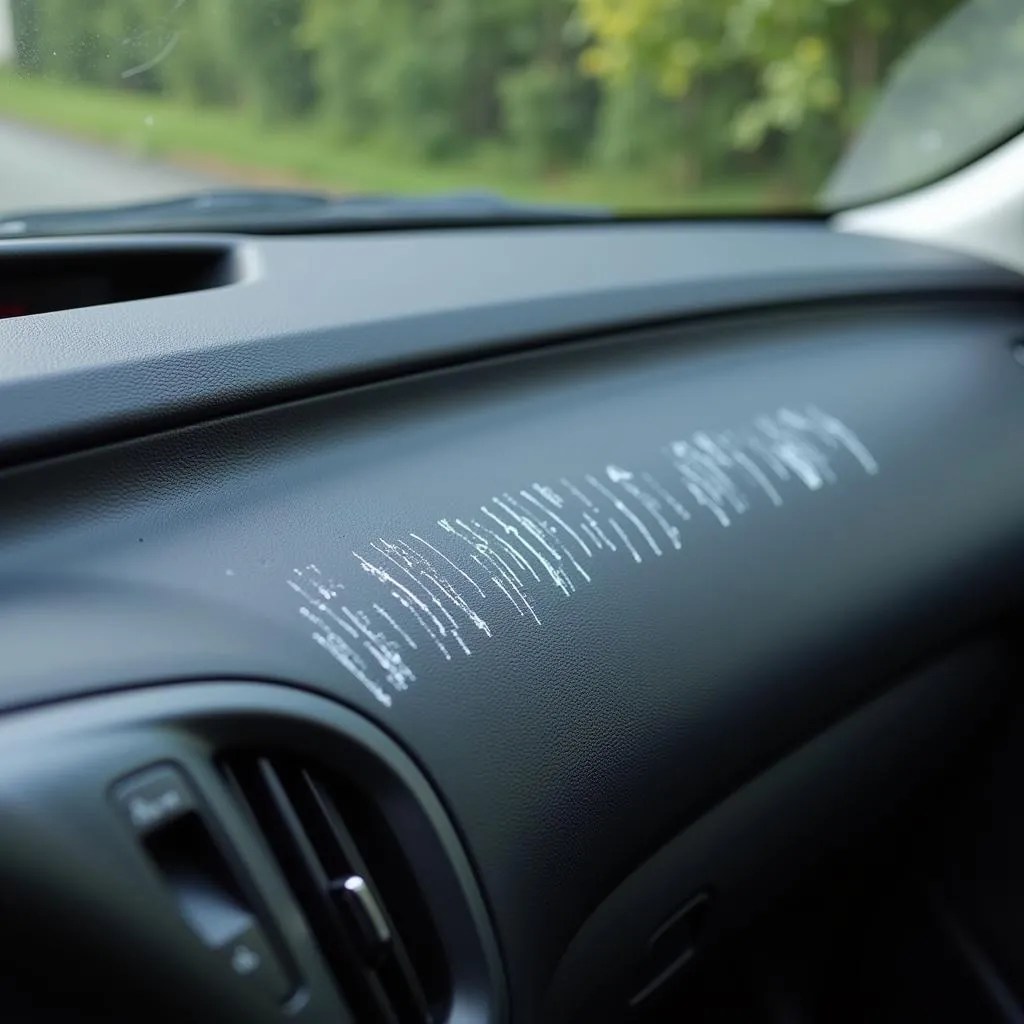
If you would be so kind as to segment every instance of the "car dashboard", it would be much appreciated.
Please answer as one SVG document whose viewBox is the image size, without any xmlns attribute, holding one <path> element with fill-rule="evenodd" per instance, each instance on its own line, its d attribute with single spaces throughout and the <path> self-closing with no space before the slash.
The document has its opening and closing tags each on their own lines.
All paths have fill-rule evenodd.
<svg viewBox="0 0 1024 1024">
<path fill-rule="evenodd" d="M 946 252 L 837 233 L 815 220 L 472 228 L 297 237 L 145 236 L 3 242 L 0 263 L 12 314 L 0 323 L 0 869 L 5 903 L 1 995 L 26 1016 L 43 1004 L 88 1017 L 254 1021 L 354 1021 L 366 1024 L 634 1020 L 717 954 L 815 865 L 895 815 L 1005 713 L 1020 672 L 1017 633 L 1024 575 L 1024 365 L 1024 306 L 1017 274 Z M 47 296 L 37 314 L 23 295 Z"/>
</svg>

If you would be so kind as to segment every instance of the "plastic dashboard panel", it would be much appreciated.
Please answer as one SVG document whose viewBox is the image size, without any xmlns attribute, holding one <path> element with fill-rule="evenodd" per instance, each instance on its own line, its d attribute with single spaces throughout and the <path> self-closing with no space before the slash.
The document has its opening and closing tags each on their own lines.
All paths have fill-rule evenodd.
<svg viewBox="0 0 1024 1024">
<path fill-rule="evenodd" d="M 553 337 L 746 307 L 861 296 L 936 293 L 1016 292 L 1020 279 L 1010 271 L 940 251 L 883 240 L 836 234 L 820 223 L 657 224 L 408 232 L 301 238 L 135 237 L 0 242 L 0 274 L 7 261 L 73 254 L 201 251 L 228 252 L 234 286 L 153 300 L 59 312 L 0 323 L 0 462 L 24 452 L 66 446 L 78 438 L 110 438 L 168 421 L 194 421 L 204 415 L 262 405 L 275 398 L 373 380 L 406 370 L 536 345 Z"/>
<path fill-rule="evenodd" d="M 214 679 L 279 681 L 336 698 L 376 722 L 411 754 L 446 804 L 474 865 L 505 960 L 515 1020 L 537 1020 L 552 977 L 566 1006 L 579 944 L 604 927 L 593 912 L 643 864 L 731 793 L 925 664 L 995 632 L 1019 605 L 1024 551 L 1024 373 L 1011 354 L 1024 322 L 1013 275 L 919 250 L 880 246 L 874 272 L 865 242 L 797 228 L 806 256 L 797 290 L 742 289 L 699 300 L 702 285 L 646 281 L 643 257 L 628 288 L 581 312 L 611 272 L 593 256 L 580 267 L 571 299 L 515 246 L 504 250 L 505 268 L 467 274 L 462 311 L 410 310 L 413 274 L 378 283 L 409 346 L 371 350 L 385 331 L 368 298 L 338 336 L 333 366 L 318 365 L 330 335 L 292 336 L 293 365 L 278 344 L 295 311 L 316 310 L 327 333 L 327 279 L 355 266 L 360 247 L 409 246 L 403 258 L 437 282 L 427 236 L 310 242 L 307 283 L 273 269 L 299 241 L 266 242 L 263 284 L 174 299 L 36 318 L 18 338 L 21 353 L 56 336 L 50 377 L 38 351 L 0 383 L 4 443 L 11 461 L 0 491 L 0 699 L 9 709 L 146 683 Z M 35 403 L 73 387 L 91 332 L 114 322 L 127 347 L 117 368 L 96 357 L 77 401 L 54 411 L 53 428 L 137 434 L 169 413 L 195 424 L 31 464 L 26 453 L 55 439 Z M 688 303 L 705 318 L 512 354 L 514 344 L 619 323 L 681 318 Z M 748 228 L 722 243 L 753 280 L 790 229 Z M 147 399 L 137 374 L 154 353 L 134 352 L 136 328 L 150 342 L 165 330 L 172 352 Z M 234 339 L 261 324 L 276 340 L 236 381 Z M 474 280 L 518 291 L 522 304 L 494 302 L 471 335 Z M 623 229 L 618 270 L 638 254 L 636 229 Z M 672 245 L 696 247 L 713 229 L 678 229 Z M 189 378 L 178 359 L 201 334 L 206 339 Z M 199 423 L 214 408 L 237 409 L 242 391 L 251 410 Z M 464 269 L 485 234 L 465 234 Z M 829 253 L 815 278 L 814 245 Z M 842 281 L 845 245 L 856 273 Z M 612 252 L 615 239 L 581 229 Z M 455 341 L 432 344 L 444 322 Z M 334 393 L 283 401 L 329 385 Z"/>
</svg>

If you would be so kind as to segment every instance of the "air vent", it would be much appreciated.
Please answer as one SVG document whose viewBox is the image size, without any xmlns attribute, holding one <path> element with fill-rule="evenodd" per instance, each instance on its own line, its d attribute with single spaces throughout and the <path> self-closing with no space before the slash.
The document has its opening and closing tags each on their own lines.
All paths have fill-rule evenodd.
<svg viewBox="0 0 1024 1024">
<path fill-rule="evenodd" d="M 405 855 L 373 796 L 347 781 L 288 757 L 232 757 L 224 766 L 227 775 L 252 814 L 295 892 L 358 1020 L 381 1024 L 422 1024 L 445 1018 L 452 990 L 439 939 Z"/>
</svg>

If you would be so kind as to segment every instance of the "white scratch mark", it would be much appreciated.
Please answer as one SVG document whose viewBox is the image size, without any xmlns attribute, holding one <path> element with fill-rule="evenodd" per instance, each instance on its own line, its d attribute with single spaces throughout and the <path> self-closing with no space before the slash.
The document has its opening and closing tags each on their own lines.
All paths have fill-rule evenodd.
<svg viewBox="0 0 1024 1024">
<path fill-rule="evenodd" d="M 518 528 L 505 522 L 484 506 L 480 509 L 501 526 L 508 533 L 515 536 L 520 543 L 530 551 L 548 574 L 555 586 L 562 591 L 565 596 L 569 596 L 571 583 L 566 581 L 564 572 L 558 569 L 525 538 Z M 522 522 L 520 517 L 499 498 L 492 498 L 493 502 L 507 514 L 518 522 Z M 523 524 L 527 532 L 536 532 L 529 529 Z M 542 541 L 543 546 L 548 547 L 546 543 Z"/>
<path fill-rule="evenodd" d="M 732 467 L 732 460 L 703 432 L 694 433 L 692 444 L 682 441 L 674 442 L 671 447 L 674 456 L 688 467 L 695 479 L 699 479 L 703 490 L 713 501 L 722 506 L 728 504 L 736 514 L 742 514 L 750 508 L 749 500 L 725 469 Z"/>
<path fill-rule="evenodd" d="M 483 534 L 488 533 L 496 539 L 500 540 L 494 532 L 489 530 L 474 519 L 471 525 L 466 523 L 459 518 L 456 523 L 484 546 L 480 550 L 485 554 L 509 585 L 514 587 L 518 594 L 522 586 L 522 581 L 515 570 L 490 543 Z M 510 545 L 504 544 L 506 548 L 516 560 L 523 561 L 518 553 Z"/>
<path fill-rule="evenodd" d="M 751 435 L 746 442 L 746 446 L 755 454 L 761 457 L 770 470 L 783 482 L 790 480 L 792 475 L 784 464 L 776 456 L 772 447 L 763 436 Z"/>
<path fill-rule="evenodd" d="M 567 532 L 573 537 L 587 556 L 592 558 L 592 552 L 588 546 L 571 527 L 554 512 L 541 505 L 535 497 L 524 490 L 522 494 L 544 512 L 549 515 Z M 557 509 L 561 509 L 565 502 L 549 488 L 542 488 L 537 483 L 532 486 Z"/>
<path fill-rule="evenodd" d="M 341 618 L 322 597 L 315 596 L 302 588 L 292 580 L 287 580 L 287 585 L 300 596 L 319 611 L 331 618 L 336 625 L 350 633 L 354 639 L 358 637 L 350 623 Z"/>
<path fill-rule="evenodd" d="M 655 491 L 673 510 L 683 522 L 689 522 L 691 518 L 690 514 L 686 508 L 664 487 L 660 483 L 650 472 L 644 472 L 642 477 Z"/>
<path fill-rule="evenodd" d="M 623 542 L 632 554 L 635 562 L 642 563 L 642 558 L 639 552 L 634 546 L 618 522 L 613 517 L 609 517 L 608 522 L 619 535 Z"/>
<path fill-rule="evenodd" d="M 604 486 L 601 482 L 591 475 L 587 475 L 585 479 L 597 490 L 610 500 L 614 507 L 628 518 L 634 524 L 657 556 L 661 556 L 662 552 L 649 530 L 625 503 Z"/>
<path fill-rule="evenodd" d="M 331 581 L 324 583 L 320 570 L 315 565 L 309 564 L 305 571 L 293 568 L 293 573 L 315 588 L 325 600 L 329 600 L 337 596 L 337 590 L 344 588 Z M 315 579 L 308 576 L 307 573 L 311 573 L 319 578 Z"/>
<path fill-rule="evenodd" d="M 471 528 L 460 519 L 456 523 L 468 531 L 483 544 L 487 554 L 501 566 L 495 566 L 515 595 L 514 605 L 519 609 L 519 601 L 539 623 L 539 619 L 528 596 L 524 591 L 522 582 L 517 574 L 483 536 L 481 531 L 487 532 L 506 548 L 514 559 L 532 573 L 535 579 L 540 580 L 533 568 L 513 546 L 507 543 L 495 533 L 474 520 L 474 528 Z M 503 585 L 502 590 L 508 595 L 508 591 Z M 520 608 L 520 615 L 524 614 Z"/>
<path fill-rule="evenodd" d="M 600 550 L 603 548 L 603 544 L 599 536 L 592 529 L 588 523 L 585 522 L 581 523 L 581 528 L 593 542 L 595 550 Z"/>
<path fill-rule="evenodd" d="M 499 587 L 520 614 L 524 614 L 524 608 L 537 618 L 531 604 L 521 590 L 521 580 L 517 584 L 518 576 L 484 537 L 458 518 L 455 522 L 459 529 L 454 528 L 448 520 L 440 520 L 437 525 L 467 543 L 477 554 L 480 558 L 484 558 L 490 563 L 491 567 L 504 581 Z M 497 577 L 491 575 L 491 580 L 497 583 Z M 458 531 L 463 530 L 471 536 L 467 536 Z"/>
<path fill-rule="evenodd" d="M 416 620 L 421 627 L 433 641 L 447 661 L 451 661 L 451 655 L 447 648 L 439 637 L 434 632 L 429 625 L 417 611 L 415 607 L 397 590 L 391 590 L 391 596 L 401 604 Z"/>
<path fill-rule="evenodd" d="M 683 466 L 678 468 L 683 476 L 687 478 L 687 488 L 698 504 L 708 509 L 718 520 L 723 527 L 731 526 L 731 520 L 725 509 L 708 495 L 700 478 L 688 467 Z"/>
<path fill-rule="evenodd" d="M 505 504 L 498 498 L 491 499 L 508 514 L 512 515 L 556 560 L 561 561 L 561 553 L 549 544 L 544 530 L 530 512 L 521 505 L 512 495 L 505 493 L 503 497 Z"/>
<path fill-rule="evenodd" d="M 877 475 L 879 471 L 878 463 L 867 448 L 860 440 L 857 435 L 838 419 L 821 411 L 817 407 L 811 406 L 808 410 L 808 414 L 813 422 L 828 436 L 833 438 L 845 447 L 857 460 L 868 475 Z"/>
<path fill-rule="evenodd" d="M 404 690 L 408 688 L 408 683 L 415 680 L 415 676 L 411 669 L 405 664 L 397 644 L 371 629 L 368 618 L 362 611 L 355 613 L 343 605 L 342 611 L 364 637 L 364 646 L 387 674 L 388 680 L 396 690 Z"/>
<path fill-rule="evenodd" d="M 486 533 L 495 539 L 507 552 L 519 567 L 533 576 L 534 580 L 539 582 L 540 578 L 533 566 L 521 552 L 500 535 L 490 528 L 486 527 L 477 520 L 473 520 L 473 524 L 476 529 Z M 485 507 L 481 507 L 484 514 L 504 528 L 505 524 Z M 516 583 L 521 585 L 522 583 L 517 574 L 513 573 Z"/>
<path fill-rule="evenodd" d="M 329 627 L 322 625 L 322 632 L 314 631 L 311 638 L 333 657 L 371 693 L 381 703 L 389 708 L 392 704 L 392 697 L 368 674 L 366 664 L 347 642 Z M 315 625 L 320 621 L 308 608 L 302 607 L 300 613 Z"/>
<path fill-rule="evenodd" d="M 661 514 L 661 505 L 659 501 L 636 484 L 632 472 L 610 464 L 606 469 L 606 473 L 610 481 L 620 485 L 626 492 L 639 501 L 657 523 L 676 551 L 681 549 L 680 530 L 674 525 L 669 523 Z"/>
<path fill-rule="evenodd" d="M 502 591 L 513 605 L 519 610 L 520 617 L 525 614 L 517 602 L 505 587 L 499 579 L 495 577 L 493 581 Z M 539 625 L 541 621 L 528 601 L 524 601 L 525 606 Z"/>
<path fill-rule="evenodd" d="M 729 434 L 721 436 L 720 443 L 737 465 L 741 467 L 765 493 L 776 507 L 781 507 L 783 503 L 782 495 L 760 467 L 742 448 L 739 442 Z"/>
<path fill-rule="evenodd" d="M 417 649 L 417 644 L 413 639 L 398 623 L 389 613 L 378 604 L 373 605 L 374 610 L 399 634 L 407 645 L 414 650 Z"/>
<path fill-rule="evenodd" d="M 399 539 L 395 544 L 418 572 L 432 582 L 447 598 L 460 611 L 468 618 L 475 627 L 490 638 L 491 632 L 489 625 L 468 603 L 444 573 L 436 569 L 430 561 L 403 541 Z"/>
<path fill-rule="evenodd" d="M 531 566 L 523 557 L 520 552 L 494 531 L 474 519 L 472 525 L 476 534 L 487 534 L 500 544 L 506 551 L 513 562 L 506 563 L 497 550 L 493 551 L 495 557 L 501 559 L 501 563 L 517 587 L 523 587 L 523 581 L 513 567 L 513 563 L 531 573 L 538 579 Z"/>
<path fill-rule="evenodd" d="M 535 492 L 539 494 L 552 505 L 557 509 L 562 509 L 565 503 L 564 499 L 551 487 L 534 482 L 531 486 Z"/>
<path fill-rule="evenodd" d="M 684 479 L 687 489 L 700 505 L 710 510 L 724 527 L 728 527 L 732 522 L 726 504 L 738 512 L 744 512 L 747 507 L 746 499 L 732 481 L 706 452 L 702 451 L 689 442 L 680 440 L 672 442 L 668 449 L 674 466 Z"/>
<path fill-rule="evenodd" d="M 495 633 L 482 614 L 492 605 L 469 603 L 459 577 L 473 588 L 482 602 L 507 600 L 522 618 L 542 624 L 523 582 L 549 582 L 569 598 L 578 586 L 567 570 L 570 566 L 589 584 L 591 575 L 577 559 L 576 547 L 597 566 L 622 548 L 639 564 L 644 559 L 623 525 L 628 520 L 656 555 L 664 553 L 644 520 L 649 517 L 678 551 L 682 548 L 680 524 L 692 521 L 689 510 L 649 471 L 637 473 L 609 463 L 604 467 L 608 487 L 592 474 L 584 482 L 598 497 L 595 501 L 565 477 L 560 477 L 560 490 L 535 482 L 515 496 L 508 491 L 480 507 L 483 521 L 437 519 L 437 527 L 466 546 L 463 551 L 495 589 L 487 590 L 459 564 L 416 532 L 395 542 L 381 537 L 369 544 L 382 559 L 378 566 L 352 551 L 361 568 L 386 587 L 395 604 L 395 616 L 377 602 L 370 606 L 379 620 L 357 607 L 331 605 L 345 585 L 325 577 L 315 562 L 291 570 L 287 586 L 304 601 L 298 612 L 313 628 L 312 638 L 385 706 L 392 706 L 392 692 L 406 691 L 417 678 L 404 652 L 421 650 L 412 634 L 400 625 L 397 608 L 403 608 L 448 662 L 453 657 L 444 639 L 450 637 L 467 656 L 471 652 L 461 634 L 463 617 L 488 639 Z M 815 492 L 838 481 L 833 463 L 851 456 L 869 477 L 878 474 L 878 462 L 849 427 L 813 405 L 801 412 L 786 406 L 743 427 L 714 434 L 699 431 L 664 448 L 688 493 L 724 526 L 731 526 L 733 516 L 754 508 L 744 488 L 764 493 L 775 507 L 782 506 L 786 491 L 800 485 Z M 636 512 L 620 494 L 639 503 Z M 610 516 L 601 497 L 611 503 Z"/>
<path fill-rule="evenodd" d="M 835 475 L 828 463 L 827 457 L 812 443 L 800 435 L 799 431 L 785 427 L 771 417 L 761 417 L 758 421 L 758 427 L 769 439 L 773 454 L 797 476 L 809 490 L 818 491 L 827 483 L 835 483 Z"/>
<path fill-rule="evenodd" d="M 584 568 L 579 563 L 570 547 L 560 534 L 559 529 L 563 529 L 576 539 L 589 556 L 589 551 L 575 532 L 565 524 L 557 514 L 539 502 L 537 498 L 528 491 L 523 490 L 519 493 L 537 508 L 538 512 L 531 511 L 515 501 L 515 505 L 523 514 L 526 518 L 536 523 L 547 535 L 589 584 L 591 578 Z M 549 517 L 557 522 L 559 526 L 552 526 Z"/>
<path fill-rule="evenodd" d="M 351 552 L 359 562 L 364 571 L 372 575 L 383 583 L 389 584 L 399 590 L 431 619 L 441 637 L 446 635 L 445 627 L 440 621 L 420 598 L 396 579 L 386 570 L 370 562 L 357 552 Z M 450 656 L 438 637 L 431 629 L 426 630 L 450 660 Z M 417 619 L 423 624 L 423 620 L 417 615 Z"/>
<path fill-rule="evenodd" d="M 415 533 L 410 533 L 411 537 L 431 550 L 447 562 L 469 582 L 473 586 L 474 586 L 482 598 L 487 596 L 483 590 L 474 579 L 439 550 L 420 536 Z"/>
<path fill-rule="evenodd" d="M 576 487 L 567 479 L 564 477 L 559 480 L 570 492 L 575 497 L 587 508 L 592 512 L 597 510 L 596 505 L 580 490 Z"/>
<path fill-rule="evenodd" d="M 431 601 L 448 621 L 451 635 L 467 655 L 472 653 L 460 635 L 459 625 L 434 591 L 421 579 L 412 573 L 407 565 L 403 565 L 401 559 L 408 561 L 407 557 L 400 548 L 381 538 L 377 538 L 383 547 L 372 541 L 371 546 L 405 574 L 427 594 Z M 446 635 L 444 625 L 440 623 L 441 635 Z"/>
<path fill-rule="evenodd" d="M 371 542 L 371 547 L 389 561 L 425 593 L 438 610 L 448 621 L 453 633 L 458 630 L 458 625 L 448 610 L 433 591 L 396 558 L 392 552 L 399 550 L 382 538 L 378 538 L 379 542 Z M 431 616 L 442 636 L 448 635 L 445 626 L 431 611 Z M 427 607 L 423 605 L 423 611 L 430 611 Z"/>
<path fill-rule="evenodd" d="M 121 73 L 121 79 L 127 79 L 139 75 L 155 67 L 166 59 L 179 43 L 181 36 L 181 32 L 176 30 L 168 42 L 159 53 L 149 60 L 126 70 Z"/>
<path fill-rule="evenodd" d="M 597 519 L 588 512 L 584 514 L 584 521 L 594 533 L 597 537 L 599 542 L 608 547 L 611 552 L 615 553 L 617 549 L 613 541 L 606 535 Z"/>
</svg>

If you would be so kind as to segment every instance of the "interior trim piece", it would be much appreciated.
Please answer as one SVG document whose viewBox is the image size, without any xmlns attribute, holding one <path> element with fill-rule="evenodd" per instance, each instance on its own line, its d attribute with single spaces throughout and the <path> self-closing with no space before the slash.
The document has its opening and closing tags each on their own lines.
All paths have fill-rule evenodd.
<svg viewBox="0 0 1024 1024">
<path fill-rule="evenodd" d="M 197 1001 L 205 984 L 230 1001 L 231 987 L 218 986 L 220 967 L 205 968 L 196 942 L 180 943 L 153 891 L 139 886 L 126 859 L 123 823 L 108 802 L 115 783 L 158 764 L 177 765 L 193 785 L 210 820 L 231 842 L 276 930 L 285 937 L 305 984 L 287 1011 L 297 1021 L 340 1020 L 296 905 L 273 868 L 248 815 L 220 771 L 219 758 L 237 750 L 297 751 L 327 771 L 374 788 L 397 841 L 410 851 L 409 866 L 432 914 L 451 975 L 450 1002 L 444 1024 L 468 1024 L 483 1020 L 498 1024 L 506 1018 L 506 990 L 499 951 L 473 869 L 447 813 L 425 776 L 395 742 L 362 716 L 330 700 L 292 688 L 255 683 L 210 682 L 137 690 L 12 714 L 0 720 L 0 822 L 13 840 L 0 853 L 0 878 L 29 879 L 36 892 L 31 913 L 44 919 L 76 891 L 88 900 L 103 900 L 120 924 L 111 930 L 112 945 L 165 943 L 167 957 L 155 960 L 166 974 L 199 963 Z M 60 860 L 68 842 L 81 849 L 74 866 Z M 55 930 L 55 941 L 77 931 L 71 926 Z M 27 793 L 33 828 L 24 825 Z M 54 840 L 52 822 L 61 822 Z"/>
<path fill-rule="evenodd" d="M 986 156 L 940 181 L 907 194 L 836 214 L 833 223 L 839 231 L 941 247 L 945 250 L 992 261 L 1018 271 L 1024 270 L 1024 234 L 1021 230 L 1021 219 L 1024 212 L 1024 135 L 1020 135 Z"/>
</svg>

